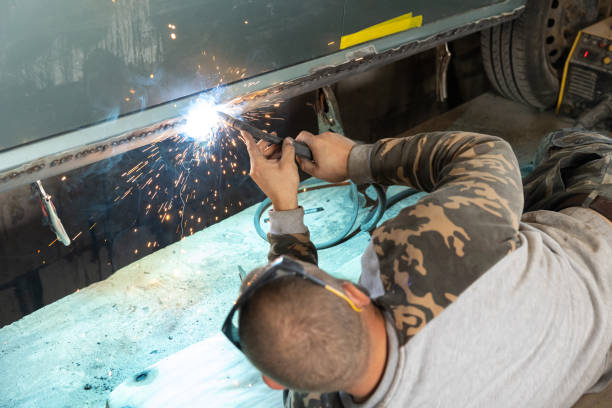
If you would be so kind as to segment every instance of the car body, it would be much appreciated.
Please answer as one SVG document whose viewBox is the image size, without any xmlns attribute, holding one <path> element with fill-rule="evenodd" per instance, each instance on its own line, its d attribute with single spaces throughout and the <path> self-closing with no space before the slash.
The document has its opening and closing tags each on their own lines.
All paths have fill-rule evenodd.
<svg viewBox="0 0 612 408">
<path fill-rule="evenodd" d="M 452 0 L 436 1 L 312 0 L 308 2 L 280 0 L 188 0 L 177 2 L 166 0 L 60 0 L 51 4 L 37 0 L 9 0 L 0 6 L 0 112 L 3 125 L 0 137 L 0 191 L 34 182 L 150 143 L 179 132 L 185 114 L 196 99 L 206 95 L 218 103 L 231 104 L 237 112 L 242 112 L 329 84 L 349 75 L 405 57 L 448 41 L 514 18 L 524 9 L 526 0 Z"/>
</svg>

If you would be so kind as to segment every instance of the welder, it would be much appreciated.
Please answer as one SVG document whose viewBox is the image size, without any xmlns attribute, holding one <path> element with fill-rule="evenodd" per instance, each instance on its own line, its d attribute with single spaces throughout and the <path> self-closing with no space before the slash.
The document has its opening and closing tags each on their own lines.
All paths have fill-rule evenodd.
<svg viewBox="0 0 612 408">
<path fill-rule="evenodd" d="M 282 147 L 255 140 L 246 132 L 241 132 L 251 159 L 251 177 L 271 200 L 268 265 L 251 272 L 242 283 L 241 292 L 224 323 L 223 332 L 263 374 L 264 381 L 272 388 L 283 389 L 286 407 L 571 407 L 585 392 L 597 392 L 608 386 L 612 377 L 612 169 L 612 139 L 596 133 L 574 129 L 553 132 L 544 138 L 535 157 L 535 170 L 523 181 L 511 146 L 498 137 L 464 132 L 434 132 L 362 145 L 332 132 L 316 136 L 303 131 L 295 139 L 311 148 L 313 159 L 296 158 L 292 138 L 284 139 Z M 314 177 L 333 182 L 349 179 L 359 184 L 405 185 L 429 193 L 375 230 L 362 257 L 360 284 L 338 279 L 317 267 L 317 253 L 303 222 L 303 209 L 297 204 L 298 166 Z"/>
</svg>

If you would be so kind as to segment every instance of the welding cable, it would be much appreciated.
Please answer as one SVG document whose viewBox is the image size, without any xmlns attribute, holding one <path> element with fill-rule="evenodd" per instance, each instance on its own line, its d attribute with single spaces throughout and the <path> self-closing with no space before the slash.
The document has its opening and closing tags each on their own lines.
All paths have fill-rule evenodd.
<svg viewBox="0 0 612 408">
<path fill-rule="evenodd" d="M 358 193 L 356 185 L 352 182 L 348 183 L 348 182 L 325 184 L 318 184 L 321 182 L 316 179 L 309 179 L 300 184 L 297 192 L 300 193 L 326 188 L 342 186 L 346 185 L 350 186 L 350 190 L 351 200 L 353 204 L 351 219 L 342 232 L 332 239 L 321 244 L 315 244 L 316 249 L 325 249 L 339 244 L 347 239 L 346 237 L 350 234 L 356 221 L 359 212 L 358 203 Z M 261 226 L 261 218 L 267 208 L 271 206 L 271 201 L 267 198 L 259 206 L 254 216 L 254 225 L 257 232 L 260 237 L 267 241 L 267 237 Z"/>
<path fill-rule="evenodd" d="M 385 191 L 383 187 L 377 184 L 372 184 L 376 197 L 376 204 L 374 208 L 368 212 L 359 226 L 354 229 L 355 224 L 359 213 L 359 193 L 355 184 L 351 182 L 329 183 L 322 183 L 317 179 L 309 179 L 300 184 L 298 191 L 300 193 L 326 188 L 345 186 L 350 186 L 349 193 L 351 197 L 352 204 L 352 212 L 351 219 L 342 232 L 332 239 L 326 242 L 319 244 L 315 244 L 316 249 L 326 249 L 340 244 L 352 238 L 360 232 L 370 232 L 374 230 L 386 211 L 386 210 L 402 200 L 419 192 L 410 188 L 399 192 L 387 199 Z M 271 201 L 267 198 L 259 206 L 254 216 L 254 226 L 259 236 L 263 239 L 267 241 L 267 236 L 261 226 L 261 218 L 266 210 L 271 206 Z"/>
<path fill-rule="evenodd" d="M 371 232 L 376 226 L 382 217 L 387 207 L 387 202 L 386 193 L 384 189 L 381 185 L 376 184 L 372 184 L 377 196 L 377 204 L 375 208 L 367 214 L 364 220 L 363 220 L 359 229 L 360 231 Z"/>
<path fill-rule="evenodd" d="M 415 189 L 411 188 L 407 188 L 407 189 L 401 191 L 395 194 L 394 195 L 387 199 L 386 208 L 385 210 L 392 207 L 400 201 L 411 196 L 416 194 L 420 192 L 419 191 Z"/>
<path fill-rule="evenodd" d="M 353 231 L 359 212 L 359 193 L 355 184 L 351 182 L 332 183 L 328 184 L 321 184 L 321 181 L 317 179 L 309 179 L 300 184 L 298 191 L 300 193 L 326 188 L 345 186 L 349 186 L 349 192 L 352 204 L 351 217 L 350 221 L 346 224 L 345 228 L 335 237 L 323 243 L 315 244 L 316 249 L 324 249 L 332 247 L 346 241 L 363 229 L 359 227 Z M 261 226 L 261 218 L 268 207 L 271 207 L 271 201 L 267 198 L 259 206 L 254 216 L 254 226 L 258 234 L 262 239 L 267 240 L 267 237 Z M 378 200 L 378 204 L 376 209 L 366 216 L 366 221 L 372 219 L 373 215 L 372 212 L 380 213 L 384 212 L 382 208 L 384 200 L 384 191 L 382 197 L 379 195 Z"/>
</svg>

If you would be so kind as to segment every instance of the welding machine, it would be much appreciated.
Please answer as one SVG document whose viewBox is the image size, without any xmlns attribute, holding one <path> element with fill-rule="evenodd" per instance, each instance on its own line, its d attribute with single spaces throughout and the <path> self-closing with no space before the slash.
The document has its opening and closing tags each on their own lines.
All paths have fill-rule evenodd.
<svg viewBox="0 0 612 408">
<path fill-rule="evenodd" d="M 584 116 L 595 110 L 605 112 L 608 106 L 612 106 L 612 16 L 580 31 L 575 40 L 565 65 L 557 107 L 557 112 L 573 117 Z M 601 119 L 606 119 L 601 114 Z"/>
</svg>

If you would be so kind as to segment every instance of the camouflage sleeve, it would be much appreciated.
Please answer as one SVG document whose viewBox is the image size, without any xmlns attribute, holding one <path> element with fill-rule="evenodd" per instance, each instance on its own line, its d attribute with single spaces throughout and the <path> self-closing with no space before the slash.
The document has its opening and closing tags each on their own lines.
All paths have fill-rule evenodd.
<svg viewBox="0 0 612 408">
<path fill-rule="evenodd" d="M 270 262 L 282 255 L 288 255 L 297 259 L 317 265 L 318 263 L 318 257 L 316 249 L 314 245 L 310 240 L 310 235 L 308 231 L 304 233 L 282 234 L 267 234 L 270 245 L 270 249 L 268 253 L 268 259 Z"/>
<path fill-rule="evenodd" d="M 283 393 L 284 408 L 343 408 L 342 402 L 338 393 L 318 394 L 314 393 L 308 393 L 290 390 L 285 390 Z"/>
<path fill-rule="evenodd" d="M 459 186 L 462 192 L 470 188 L 470 182 L 488 185 L 509 201 L 520 201 L 519 215 L 522 208 L 522 200 L 515 195 L 520 185 L 513 185 L 520 180 L 520 170 L 514 154 L 509 144 L 498 137 L 466 132 L 430 132 L 403 138 L 381 140 L 374 144 L 370 153 L 370 167 L 374 180 L 378 183 L 386 185 L 406 185 L 422 191 L 430 192 L 444 190 L 452 186 Z"/>
<path fill-rule="evenodd" d="M 317 265 L 318 260 L 316 248 L 310 240 L 309 230 L 303 222 L 304 214 L 303 208 L 301 206 L 293 210 L 283 211 L 270 210 L 269 214 L 270 226 L 270 230 L 267 236 L 270 244 L 270 249 L 268 255 L 268 260 L 272 261 L 278 257 L 284 255 L 288 255 L 297 259 Z"/>
<path fill-rule="evenodd" d="M 369 154 L 371 178 L 382 184 L 402 184 L 430 193 L 386 222 L 373 233 L 372 239 L 380 265 L 381 279 L 386 293 L 377 302 L 393 314 L 401 345 L 406 342 L 451 303 L 473 282 L 503 257 L 517 248 L 520 242 L 518 230 L 523 204 L 522 185 L 518 163 L 509 144 L 497 137 L 463 132 L 437 132 L 420 134 L 407 138 L 382 140 L 371 146 Z"/>
<path fill-rule="evenodd" d="M 441 204 L 446 212 L 459 209 L 466 210 L 462 225 L 479 225 L 477 215 L 495 217 L 495 226 L 508 227 L 508 234 L 513 237 L 517 230 L 523 207 L 522 185 L 519 166 L 515 156 L 509 144 L 498 137 L 466 132 L 431 132 L 405 138 L 381 140 L 373 145 L 369 154 L 371 177 L 378 183 L 386 185 L 404 185 L 430 193 L 427 197 L 427 202 Z M 432 208 L 429 212 L 436 216 L 440 210 Z M 479 232 L 486 234 L 486 229 Z"/>
</svg>

